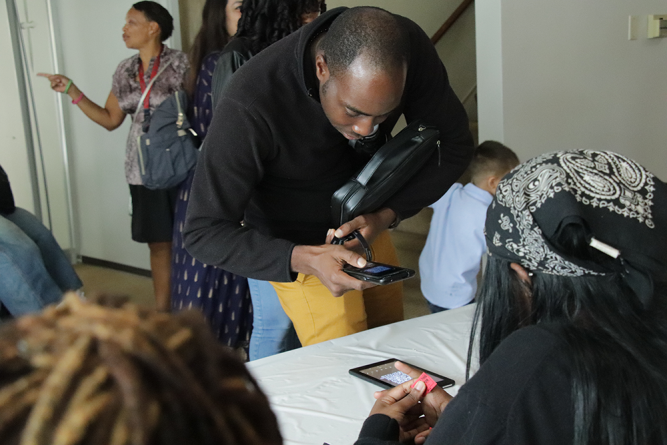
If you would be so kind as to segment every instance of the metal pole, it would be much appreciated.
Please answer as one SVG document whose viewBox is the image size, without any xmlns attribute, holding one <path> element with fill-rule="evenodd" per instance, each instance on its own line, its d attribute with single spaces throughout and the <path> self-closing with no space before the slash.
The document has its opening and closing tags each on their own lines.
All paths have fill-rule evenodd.
<svg viewBox="0 0 667 445">
<path fill-rule="evenodd" d="M 65 178 L 66 202 L 68 212 L 70 245 L 71 249 L 69 251 L 70 261 L 74 262 L 78 260 L 78 249 L 75 228 L 75 224 L 73 204 L 69 157 L 69 153 L 67 143 L 62 97 L 58 94 L 57 105 L 57 117 L 59 125 L 59 129 L 62 153 Z M 54 68 L 54 72 L 59 73 L 58 54 L 57 50 L 53 11 L 51 0 L 46 0 L 49 22 L 49 27 L 51 42 L 52 63 Z"/>
<path fill-rule="evenodd" d="M 53 230 L 52 216 L 50 209 L 50 202 L 48 194 L 48 186 L 40 132 L 34 96 L 34 90 L 32 86 L 32 82 L 26 47 L 20 28 L 17 33 L 20 48 L 22 57 L 24 80 L 23 86 L 27 102 L 29 96 L 33 119 L 32 122 L 34 126 L 34 132 L 44 184 L 45 193 L 46 211 L 49 229 Z M 14 9 L 16 24 L 21 24 L 20 17 L 18 13 L 18 6 L 14 0 Z M 43 221 L 41 208 L 40 204 L 40 214 L 38 215 Z M 28 115 L 28 126 L 33 129 L 30 125 L 30 118 Z M 36 167 L 36 158 L 35 160 L 35 169 Z"/>
<path fill-rule="evenodd" d="M 37 167 L 31 121 L 30 116 L 30 109 L 27 94 L 26 80 L 24 64 L 20 24 L 17 6 L 15 0 L 6 0 L 6 4 L 14 57 L 14 63 L 17 77 L 18 87 L 18 91 L 24 130 L 29 166 L 30 181 L 32 186 L 33 204 L 35 214 L 41 221 L 42 217 L 42 209 L 39 194 L 39 185 L 37 173 Z"/>
</svg>

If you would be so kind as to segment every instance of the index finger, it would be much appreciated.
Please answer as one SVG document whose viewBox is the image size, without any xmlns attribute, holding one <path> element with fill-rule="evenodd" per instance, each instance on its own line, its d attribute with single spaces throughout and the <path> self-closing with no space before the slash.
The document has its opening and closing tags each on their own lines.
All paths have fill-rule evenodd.
<svg viewBox="0 0 667 445">
<path fill-rule="evenodd" d="M 52 74 L 44 73 L 40 73 L 42 72 L 35 74 L 38 76 L 49 78 L 53 75 Z"/>
<path fill-rule="evenodd" d="M 343 224 L 336 230 L 335 235 L 336 237 L 341 238 L 348 235 L 354 231 L 361 229 L 367 225 L 367 223 L 365 215 L 361 215 Z"/>
</svg>

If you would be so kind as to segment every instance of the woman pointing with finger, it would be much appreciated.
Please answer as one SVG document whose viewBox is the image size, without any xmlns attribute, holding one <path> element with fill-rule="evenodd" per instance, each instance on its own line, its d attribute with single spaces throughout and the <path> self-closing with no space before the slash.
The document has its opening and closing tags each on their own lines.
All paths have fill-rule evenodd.
<svg viewBox="0 0 667 445">
<path fill-rule="evenodd" d="M 162 43 L 171 36 L 173 29 L 173 18 L 164 7 L 154 1 L 142 1 L 134 4 L 127 14 L 122 36 L 127 48 L 134 49 L 139 53 L 120 62 L 113 76 L 112 89 L 103 108 L 88 98 L 70 78 L 59 74 L 37 74 L 49 79 L 52 89 L 57 92 L 67 94 L 78 107 L 93 121 L 110 131 L 119 127 L 129 113 L 132 117 L 132 123 L 126 145 L 125 174 L 132 200 L 132 240 L 149 245 L 151 267 L 157 310 L 168 311 L 170 306 L 170 272 L 172 228 L 175 202 L 178 188 L 151 190 L 142 185 L 139 169 L 137 150 L 137 139 L 142 133 L 142 125 L 151 112 L 173 93 L 182 89 L 185 75 L 189 67 L 188 59 L 185 53 L 171 49 Z M 143 102 L 143 111 L 134 115 L 142 95 L 152 80 L 154 81 Z"/>
</svg>

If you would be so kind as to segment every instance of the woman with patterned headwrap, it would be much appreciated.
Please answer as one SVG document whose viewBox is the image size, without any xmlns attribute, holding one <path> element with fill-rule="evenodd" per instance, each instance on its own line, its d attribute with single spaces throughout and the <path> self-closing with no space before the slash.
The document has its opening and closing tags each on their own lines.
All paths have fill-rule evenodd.
<svg viewBox="0 0 667 445">
<path fill-rule="evenodd" d="M 454 399 L 438 388 L 424 397 L 424 384 L 406 385 L 376 394 L 378 399 L 362 430 L 357 445 L 393 443 L 400 437 L 416 436 L 415 443 L 458 444 L 667 444 L 667 209 L 667 185 L 636 162 L 612 152 L 579 150 L 543 154 L 514 169 L 501 183 L 487 214 L 486 231 L 489 259 L 480 292 L 471 337 L 468 364 L 470 374 L 475 333 L 479 336 L 479 370 L 461 389 Z M 398 368 L 416 377 L 420 374 L 400 364 Z M 425 415 L 421 422 L 409 423 L 422 411 Z M 412 408 L 420 400 L 418 411 Z"/>
</svg>

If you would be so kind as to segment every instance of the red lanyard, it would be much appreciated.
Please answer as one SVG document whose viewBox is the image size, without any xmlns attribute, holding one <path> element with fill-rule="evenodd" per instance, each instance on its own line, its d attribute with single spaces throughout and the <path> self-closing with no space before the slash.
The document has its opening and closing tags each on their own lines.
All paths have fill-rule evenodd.
<svg viewBox="0 0 667 445">
<path fill-rule="evenodd" d="M 143 64 L 140 58 L 139 61 L 139 77 L 142 95 L 146 89 L 146 81 L 145 83 Z M 160 53 L 155 59 L 151 72 L 149 82 L 155 77 L 158 71 L 160 63 Z M 144 101 L 144 108 L 145 110 L 149 109 L 149 98 L 151 91 L 146 94 Z"/>
</svg>

